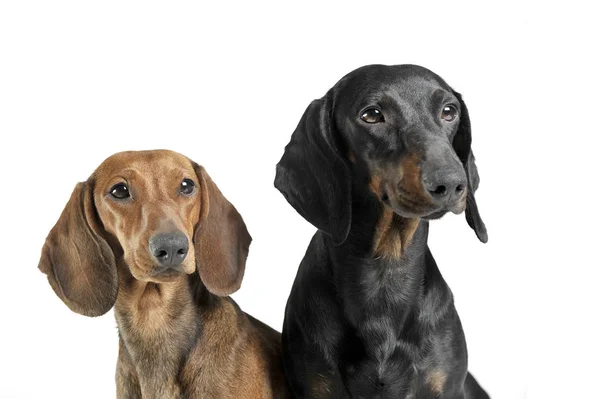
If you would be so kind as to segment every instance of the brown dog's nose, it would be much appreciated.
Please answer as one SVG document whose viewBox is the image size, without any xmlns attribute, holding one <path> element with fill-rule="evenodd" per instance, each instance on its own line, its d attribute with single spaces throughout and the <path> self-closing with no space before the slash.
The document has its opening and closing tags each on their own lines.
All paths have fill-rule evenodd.
<svg viewBox="0 0 600 399">
<path fill-rule="evenodd" d="M 187 236 L 181 231 L 170 233 L 164 233 L 158 234 L 152 237 L 149 242 L 149 248 L 151 253 L 161 266 L 170 267 L 175 267 L 181 264 L 187 255 L 189 247 Z"/>
<path fill-rule="evenodd" d="M 467 182 L 465 173 L 461 173 L 457 171 L 442 171 L 444 170 L 435 172 L 423 177 L 423 183 L 426 189 L 436 204 L 442 205 L 454 202 L 459 200 L 467 186 Z"/>
</svg>

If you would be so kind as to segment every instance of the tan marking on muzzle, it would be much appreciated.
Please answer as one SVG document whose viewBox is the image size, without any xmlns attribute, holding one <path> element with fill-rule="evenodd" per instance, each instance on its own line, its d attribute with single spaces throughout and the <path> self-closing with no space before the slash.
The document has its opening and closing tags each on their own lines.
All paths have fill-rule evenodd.
<svg viewBox="0 0 600 399">
<path fill-rule="evenodd" d="M 379 175 L 374 175 L 371 179 L 369 183 L 369 188 L 372 192 L 376 194 L 378 198 L 381 198 L 383 194 L 382 187 L 382 177 Z"/>
<path fill-rule="evenodd" d="M 432 198 L 428 195 L 422 182 L 420 163 L 420 157 L 416 154 L 412 153 L 404 157 L 401 162 L 400 169 L 401 175 L 400 186 L 405 196 L 407 193 L 411 200 L 418 200 L 430 204 Z"/>
</svg>

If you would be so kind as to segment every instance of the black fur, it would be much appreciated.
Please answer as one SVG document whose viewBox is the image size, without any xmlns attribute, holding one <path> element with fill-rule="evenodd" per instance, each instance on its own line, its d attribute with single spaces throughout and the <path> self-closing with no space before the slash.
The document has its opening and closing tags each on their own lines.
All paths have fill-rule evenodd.
<svg viewBox="0 0 600 399">
<path fill-rule="evenodd" d="M 467 349 L 461 324 L 453 303 L 452 293 L 442 277 L 427 245 L 428 220 L 440 217 L 449 210 L 459 213 L 466 206 L 466 219 L 481 241 L 487 241 L 487 232 L 476 206 L 474 194 L 479 182 L 471 147 L 471 130 L 467 110 L 462 98 L 439 77 L 424 68 L 410 65 L 392 66 L 373 65 L 358 69 L 343 78 L 321 99 L 310 104 L 277 166 L 275 185 L 302 216 L 318 228 L 302 261 L 288 301 L 283 330 L 283 353 L 286 377 L 296 397 L 365 398 L 489 398 L 467 371 Z M 414 169 L 419 172 L 419 184 L 441 174 L 469 183 L 461 200 L 433 203 L 430 192 L 412 184 L 422 201 L 402 199 L 406 192 L 401 183 L 410 177 L 402 165 L 411 155 L 416 158 Z M 381 215 L 391 210 L 397 236 L 408 235 L 400 256 L 382 256 L 375 253 L 374 243 Z M 363 123 L 359 115 L 371 105 L 382 111 L 386 122 L 372 124 Z M 454 122 L 440 121 L 440 113 L 445 104 L 452 104 L 459 110 L 459 119 Z M 381 182 L 380 191 L 374 190 L 372 183 L 377 176 Z M 408 234 L 409 220 L 413 221 L 414 235 Z"/>
</svg>

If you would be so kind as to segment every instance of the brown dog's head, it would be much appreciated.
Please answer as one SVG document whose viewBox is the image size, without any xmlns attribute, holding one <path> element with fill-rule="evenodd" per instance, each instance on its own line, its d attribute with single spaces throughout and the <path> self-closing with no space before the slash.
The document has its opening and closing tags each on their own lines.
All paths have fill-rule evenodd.
<svg viewBox="0 0 600 399">
<path fill-rule="evenodd" d="M 54 291 L 73 311 L 90 316 L 103 315 L 114 305 L 118 290 L 117 263 L 123 262 L 136 280 L 159 283 L 168 283 L 186 274 L 193 274 L 197 268 L 204 285 L 214 294 L 225 296 L 237 290 L 241 283 L 251 238 L 240 215 L 221 193 L 203 168 L 182 155 L 165 150 L 118 153 L 105 160 L 86 182 L 77 184 L 60 218 L 49 234 L 43 248 L 39 268 L 46 274 Z"/>
</svg>

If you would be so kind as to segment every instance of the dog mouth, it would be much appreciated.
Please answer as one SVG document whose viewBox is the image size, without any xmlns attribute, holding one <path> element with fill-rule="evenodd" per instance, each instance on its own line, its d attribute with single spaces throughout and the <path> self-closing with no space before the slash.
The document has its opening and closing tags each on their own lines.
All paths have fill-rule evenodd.
<svg viewBox="0 0 600 399">
<path fill-rule="evenodd" d="M 428 220 L 433 220 L 442 218 L 446 213 L 451 212 L 455 214 L 461 214 L 465 209 L 464 201 L 458 201 L 454 203 L 438 206 L 424 201 L 412 199 L 397 193 L 392 199 L 387 193 L 384 193 L 381 198 L 382 202 L 400 216 L 408 218 L 418 218 Z"/>
<path fill-rule="evenodd" d="M 445 209 L 441 209 L 441 210 L 430 213 L 432 214 L 422 216 L 421 218 L 427 220 L 434 220 L 442 218 L 442 217 L 449 211 Z"/>
<path fill-rule="evenodd" d="M 187 270 L 186 262 L 178 265 L 161 265 L 144 255 L 146 251 L 138 249 L 126 251 L 123 259 L 133 277 L 138 280 L 142 281 L 157 282 L 155 283 L 170 281 L 182 275 L 192 273 Z"/>
<path fill-rule="evenodd" d="M 155 283 L 157 284 L 173 282 L 182 276 L 186 274 L 183 269 L 176 269 L 165 267 L 157 267 L 152 271 L 144 278 L 139 280 Z"/>
<path fill-rule="evenodd" d="M 192 274 L 196 270 L 195 263 L 191 262 L 182 262 L 184 263 L 173 265 L 162 265 L 158 264 L 154 265 L 154 268 L 147 277 L 162 278 L 168 278 Z"/>
<path fill-rule="evenodd" d="M 183 270 L 179 268 L 163 267 L 158 267 L 150 273 L 150 277 L 170 277 L 176 275 L 183 274 Z"/>
</svg>

